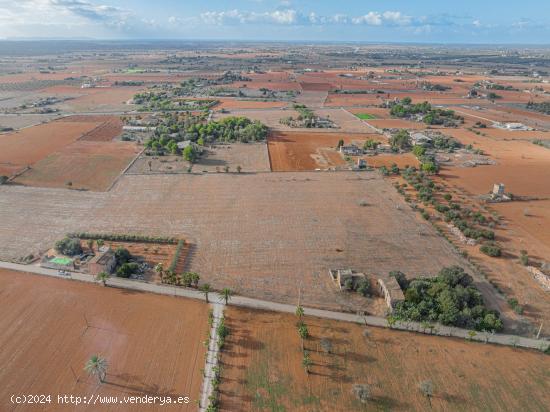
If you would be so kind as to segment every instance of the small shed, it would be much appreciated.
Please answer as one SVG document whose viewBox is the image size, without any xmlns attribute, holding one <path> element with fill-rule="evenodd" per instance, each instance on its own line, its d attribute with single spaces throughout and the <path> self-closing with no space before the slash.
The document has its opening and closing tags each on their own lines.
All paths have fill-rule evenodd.
<svg viewBox="0 0 550 412">
<path fill-rule="evenodd" d="M 102 272 L 111 273 L 114 269 L 116 265 L 116 258 L 114 253 L 110 248 L 105 250 L 100 250 L 88 263 L 88 269 L 89 273 L 95 276 Z"/>
<path fill-rule="evenodd" d="M 383 295 L 390 312 L 393 310 L 397 303 L 405 301 L 405 298 L 403 292 L 397 280 L 393 277 L 389 277 L 385 279 L 378 278 L 377 282 L 381 293 Z"/>
</svg>

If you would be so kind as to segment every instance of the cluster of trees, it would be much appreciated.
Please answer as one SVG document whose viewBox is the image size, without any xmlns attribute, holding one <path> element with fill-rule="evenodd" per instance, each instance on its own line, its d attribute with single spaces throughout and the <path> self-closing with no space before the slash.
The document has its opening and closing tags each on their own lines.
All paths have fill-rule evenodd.
<svg viewBox="0 0 550 412">
<path fill-rule="evenodd" d="M 167 153 L 180 154 L 177 143 L 183 141 L 189 141 L 193 143 L 185 148 L 181 154 L 189 161 L 194 161 L 199 154 L 201 146 L 218 141 L 225 142 L 241 142 L 245 143 L 266 140 L 269 128 L 259 121 L 253 121 L 245 117 L 229 117 L 216 121 L 205 122 L 201 116 L 186 116 L 182 122 L 178 124 L 178 120 L 172 117 L 166 118 L 162 125 L 158 126 L 153 135 L 146 143 L 146 147 L 160 156 Z"/>
<path fill-rule="evenodd" d="M 139 264 L 133 261 L 133 257 L 129 251 L 125 248 L 120 247 L 115 250 L 116 268 L 116 277 L 129 278 L 131 275 L 139 272 Z"/>
<path fill-rule="evenodd" d="M 179 89 L 175 89 L 168 89 L 156 91 L 149 91 L 136 94 L 133 99 L 134 103 L 140 105 L 140 111 L 202 111 L 207 110 L 218 103 L 220 101 L 210 99 L 194 100 L 196 99 L 181 100 Z"/>
<path fill-rule="evenodd" d="M 439 84 L 435 84 L 425 81 L 421 83 L 421 87 L 423 90 L 430 91 L 439 91 L 441 92 L 446 91 L 451 89 L 451 87 Z"/>
<path fill-rule="evenodd" d="M 389 143 L 394 151 L 408 151 L 412 148 L 411 140 L 409 132 L 405 129 L 400 129 L 397 133 L 393 134 L 389 140 Z"/>
<path fill-rule="evenodd" d="M 349 279 L 345 282 L 344 287 L 345 290 L 351 292 L 356 292 L 360 294 L 365 297 L 370 296 L 372 287 L 370 282 L 367 278 L 363 278 L 358 281 L 354 283 L 352 279 Z"/>
<path fill-rule="evenodd" d="M 55 249 L 57 252 L 67 256 L 73 256 L 78 255 L 82 253 L 82 248 L 80 242 L 80 238 L 68 236 L 63 239 L 56 242 L 55 245 Z"/>
<path fill-rule="evenodd" d="M 550 101 L 543 102 L 537 103 L 531 101 L 527 103 L 526 108 L 530 110 L 536 111 L 547 115 L 550 115 Z"/>
<path fill-rule="evenodd" d="M 458 266 L 443 268 L 435 278 L 421 278 L 408 281 L 405 275 L 400 272 L 392 273 L 404 290 L 405 300 L 397 304 L 392 316 L 398 320 L 425 322 L 433 322 L 481 331 L 500 331 L 503 326 L 498 312 L 488 310 L 484 305 L 482 295 L 473 284 L 473 278 Z"/>
<path fill-rule="evenodd" d="M 423 122 L 430 125 L 443 125 L 449 127 L 453 127 L 457 125 L 457 123 L 463 123 L 464 119 L 461 117 L 456 115 L 453 110 L 446 110 L 437 108 L 433 108 L 429 102 L 425 102 L 414 104 L 412 104 L 412 100 L 410 97 L 406 97 L 399 103 L 390 103 L 390 114 L 395 117 L 402 118 L 407 118 L 416 115 L 422 115 Z"/>
</svg>

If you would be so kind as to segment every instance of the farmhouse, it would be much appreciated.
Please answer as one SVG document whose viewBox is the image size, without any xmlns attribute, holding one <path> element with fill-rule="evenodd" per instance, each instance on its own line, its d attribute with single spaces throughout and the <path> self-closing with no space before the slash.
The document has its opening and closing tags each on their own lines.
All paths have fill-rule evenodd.
<svg viewBox="0 0 550 412">
<path fill-rule="evenodd" d="M 98 252 L 88 263 L 88 269 L 89 273 L 95 276 L 102 272 L 111 273 L 114 269 L 116 265 L 116 259 L 113 251 L 109 248 L 101 248 Z"/>
<path fill-rule="evenodd" d="M 431 143 L 433 139 L 423 133 L 412 133 L 411 136 L 411 141 L 413 145 L 426 145 Z"/>
<path fill-rule="evenodd" d="M 362 150 L 358 147 L 356 145 L 350 144 L 352 145 L 344 145 L 340 147 L 340 152 L 344 155 L 351 155 L 353 156 L 362 154 Z"/>
</svg>

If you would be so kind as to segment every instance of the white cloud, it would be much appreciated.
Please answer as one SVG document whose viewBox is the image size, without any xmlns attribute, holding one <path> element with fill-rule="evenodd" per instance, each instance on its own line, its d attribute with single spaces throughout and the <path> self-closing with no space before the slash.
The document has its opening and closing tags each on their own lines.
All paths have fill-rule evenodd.
<svg viewBox="0 0 550 412">
<path fill-rule="evenodd" d="M 285 25 L 290 25 L 298 22 L 298 14 L 296 10 L 290 9 L 277 10 L 270 12 L 262 12 L 262 13 L 246 11 L 241 11 L 237 9 L 219 12 L 215 11 L 208 11 L 201 14 L 200 17 L 204 23 L 213 25 L 257 23 L 267 23 Z"/>
<path fill-rule="evenodd" d="M 354 24 L 365 24 L 369 25 L 378 26 L 382 25 L 382 16 L 379 12 L 370 12 L 362 16 L 352 18 L 353 25 Z"/>
</svg>

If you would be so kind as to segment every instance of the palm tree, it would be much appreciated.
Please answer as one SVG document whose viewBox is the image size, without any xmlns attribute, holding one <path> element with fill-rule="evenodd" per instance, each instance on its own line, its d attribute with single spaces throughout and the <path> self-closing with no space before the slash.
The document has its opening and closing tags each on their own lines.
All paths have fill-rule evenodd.
<svg viewBox="0 0 550 412">
<path fill-rule="evenodd" d="M 313 363 L 308 352 L 306 351 L 303 356 L 302 364 L 304 367 L 307 374 L 311 373 L 309 369 L 311 365 L 312 366 Z"/>
<path fill-rule="evenodd" d="M 161 282 L 163 281 L 163 277 L 164 271 L 162 263 L 158 263 L 154 268 L 155 271 L 159 276 L 161 280 Z"/>
<path fill-rule="evenodd" d="M 304 310 L 302 306 L 300 305 L 298 305 L 295 312 L 296 316 L 301 320 L 304 315 Z"/>
<path fill-rule="evenodd" d="M 104 245 L 104 241 L 102 239 L 98 239 L 96 242 L 97 247 L 100 248 Z"/>
<path fill-rule="evenodd" d="M 99 281 L 101 281 L 103 284 L 103 286 L 106 286 L 106 282 L 110 277 L 110 275 L 109 274 L 105 272 L 101 272 L 96 276 L 96 280 Z"/>
<path fill-rule="evenodd" d="M 210 284 L 206 283 L 200 287 L 200 290 L 205 296 L 206 303 L 209 303 L 209 292 L 211 291 L 211 287 Z"/>
<path fill-rule="evenodd" d="M 84 369 L 89 375 L 93 375 L 98 377 L 100 383 L 105 382 L 106 372 L 108 365 L 107 361 L 99 355 L 92 355 L 85 365 Z"/>
<path fill-rule="evenodd" d="M 225 305 L 228 305 L 228 302 L 234 294 L 234 293 L 231 289 L 227 288 L 224 288 L 221 292 L 221 296 L 220 300 L 224 300 L 225 301 Z"/>
<path fill-rule="evenodd" d="M 197 287 L 200 279 L 200 275 L 198 273 L 192 272 L 191 275 L 191 279 L 194 287 Z"/>
</svg>

